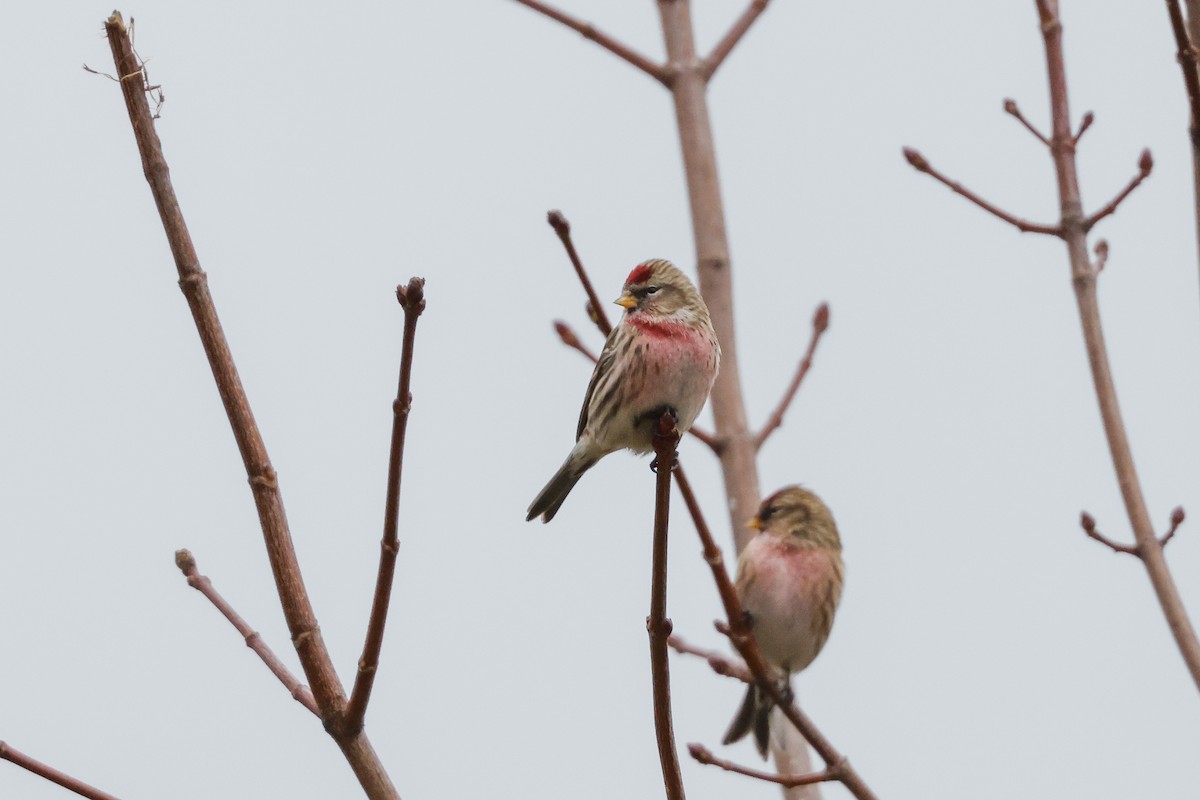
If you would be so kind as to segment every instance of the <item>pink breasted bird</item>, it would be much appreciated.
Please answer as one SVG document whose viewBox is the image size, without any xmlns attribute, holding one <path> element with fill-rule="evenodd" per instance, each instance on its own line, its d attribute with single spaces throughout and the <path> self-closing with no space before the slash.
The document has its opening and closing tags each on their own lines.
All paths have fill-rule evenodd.
<svg viewBox="0 0 1200 800">
<path fill-rule="evenodd" d="M 764 659 L 775 668 L 783 679 L 808 667 L 820 652 L 830 634 L 843 586 L 842 546 L 835 522 L 829 508 L 813 493 L 799 486 L 787 486 L 765 499 L 749 525 L 761 531 L 742 549 L 735 582 L 738 595 Z M 772 702 L 756 685 L 749 686 L 741 708 L 724 736 L 724 744 L 734 743 L 752 730 L 758 750 L 765 759 L 768 748 Z"/>
<path fill-rule="evenodd" d="M 705 303 L 689 279 L 667 260 L 657 259 L 642 262 L 630 272 L 617 303 L 626 310 L 609 335 L 598 360 L 581 409 L 575 445 L 565 462 L 529 506 L 527 520 L 540 516 L 549 523 L 581 476 L 605 455 L 624 448 L 639 453 L 651 452 L 654 426 L 665 411 L 673 411 L 681 434 L 689 429 L 705 403 L 719 368 L 720 349 Z"/>
</svg>

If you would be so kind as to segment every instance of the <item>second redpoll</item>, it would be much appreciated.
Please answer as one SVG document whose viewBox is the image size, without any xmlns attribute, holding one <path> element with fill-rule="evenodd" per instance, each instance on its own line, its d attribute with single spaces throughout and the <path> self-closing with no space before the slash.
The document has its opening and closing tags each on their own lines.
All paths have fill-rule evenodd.
<svg viewBox="0 0 1200 800">
<path fill-rule="evenodd" d="M 781 679 L 807 668 L 820 652 L 830 633 L 843 587 L 842 545 L 831 511 L 814 493 L 795 485 L 781 489 L 763 501 L 758 512 L 749 524 L 760 531 L 744 548 L 737 567 L 736 588 L 744 611 L 749 615 L 753 634 L 764 659 L 777 670 Z M 750 685 L 741 707 L 722 741 L 731 744 L 753 731 L 757 749 L 765 759 L 769 741 L 771 701 L 756 685 Z"/>
<path fill-rule="evenodd" d="M 688 431 L 706 401 L 719 367 L 720 349 L 706 305 L 689 279 L 669 261 L 658 259 L 643 262 L 631 271 L 616 302 L 627 310 L 607 338 L 586 393 L 577 428 L 577 442 L 565 462 L 529 506 L 527 520 L 540 516 L 549 523 L 581 476 L 606 454 L 626 448 L 639 453 L 651 452 L 654 427 L 664 412 L 673 412 L 680 434 Z"/>
</svg>

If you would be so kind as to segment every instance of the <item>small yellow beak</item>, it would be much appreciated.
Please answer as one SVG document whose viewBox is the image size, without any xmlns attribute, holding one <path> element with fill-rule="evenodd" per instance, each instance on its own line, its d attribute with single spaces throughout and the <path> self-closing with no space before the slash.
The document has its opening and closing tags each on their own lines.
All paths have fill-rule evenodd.
<svg viewBox="0 0 1200 800">
<path fill-rule="evenodd" d="M 758 515 L 754 515 L 751 519 L 747 521 L 746 525 L 751 528 L 755 530 L 762 530 L 762 523 Z"/>
<path fill-rule="evenodd" d="M 625 291 L 614 303 L 627 309 L 634 307 L 638 303 L 630 292 Z"/>
</svg>

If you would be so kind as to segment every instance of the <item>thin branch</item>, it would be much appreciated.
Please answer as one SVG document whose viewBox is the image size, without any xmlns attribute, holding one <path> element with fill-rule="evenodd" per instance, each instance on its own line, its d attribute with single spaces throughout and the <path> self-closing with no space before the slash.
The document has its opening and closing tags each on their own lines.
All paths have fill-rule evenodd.
<svg viewBox="0 0 1200 800">
<path fill-rule="evenodd" d="M 195 558 L 189 550 L 182 549 L 175 552 L 175 563 L 187 579 L 188 585 L 197 590 L 228 620 L 243 637 L 246 645 L 257 654 L 262 661 L 284 686 L 295 700 L 319 717 L 320 713 L 310 689 L 294 676 L 262 638 L 233 608 L 215 588 L 209 578 L 199 573 Z"/>
<path fill-rule="evenodd" d="M 1110 548 L 1115 552 L 1133 555 L 1139 555 L 1138 547 L 1120 544 L 1106 537 L 1097 530 L 1095 520 L 1087 511 L 1081 513 L 1080 524 L 1086 534 L 1091 538 Z"/>
<path fill-rule="evenodd" d="M 556 332 L 563 344 L 577 351 L 583 355 L 594 364 L 597 360 L 597 356 L 584 345 L 570 326 L 566 323 L 562 321 L 557 320 L 553 323 Z"/>
<path fill-rule="evenodd" d="M 813 332 L 808 346 L 790 385 L 773 413 L 755 438 L 756 449 L 760 449 L 769 437 L 782 423 L 784 414 L 793 400 L 804 378 L 810 369 L 816 349 L 823 335 L 828 328 L 830 316 L 829 308 L 826 303 L 822 303 L 813 316 L 812 325 Z"/>
<path fill-rule="evenodd" d="M 1120 204 L 1150 175 L 1153 168 L 1153 160 L 1149 150 L 1145 148 L 1139 158 L 1138 165 L 1139 171 L 1124 189 L 1120 192 L 1105 206 L 1084 221 L 1084 232 L 1090 231 L 1099 221 L 1115 212 Z"/>
<path fill-rule="evenodd" d="M 704 746 L 698 743 L 688 743 L 688 750 L 692 757 L 701 764 L 716 766 L 727 771 L 790 788 L 798 786 L 805 786 L 817 783 L 840 780 L 840 770 L 835 767 L 804 775 L 779 775 L 739 765 L 731 761 L 716 757 Z"/>
<path fill-rule="evenodd" d="M 1086 131 L 1094 124 L 1095 116 L 1093 112 L 1089 111 L 1083 115 L 1079 129 L 1072 137 L 1072 144 L 1077 145 Z"/>
<path fill-rule="evenodd" d="M 169 176 L 169 171 L 150 113 L 143 72 L 120 13 L 115 12 L 106 20 L 105 27 L 146 178 L 160 215 L 185 295 L 248 475 L 278 593 L 290 634 L 327 731 L 337 742 L 368 797 L 374 800 L 399 797 L 368 739 L 362 734 L 346 734 L 338 728 L 346 702 L 343 688 L 332 663 L 303 582 L 277 480 L 234 363 L 200 264 Z"/>
<path fill-rule="evenodd" d="M 755 679 L 743 662 L 732 660 L 724 653 L 717 651 L 703 649 L 692 645 L 674 634 L 668 637 L 668 643 L 671 648 L 682 654 L 694 655 L 705 660 L 713 671 L 723 676 L 735 678 L 745 683 L 753 683 Z"/>
<path fill-rule="evenodd" d="M 23 769 L 90 800 L 119 800 L 117 797 L 91 786 L 29 756 L 13 748 L 4 741 L 0 741 L 0 760 L 6 760 Z"/>
<path fill-rule="evenodd" d="M 902 149 L 906 160 L 918 171 L 929 175 L 956 193 L 993 215 L 1025 232 L 1037 233 L 1059 237 L 1063 235 L 1061 227 L 1029 222 L 1002 210 L 983 199 L 962 185 L 951 180 L 933 168 L 925 158 L 915 149 L 906 147 Z"/>
<path fill-rule="evenodd" d="M 1190 112 L 1190 133 L 1194 147 L 1200 147 L 1200 75 L 1197 64 L 1197 50 L 1189 35 L 1179 0 L 1165 0 L 1177 49 L 1177 60 L 1183 74 Z"/>
<path fill-rule="evenodd" d="M 398 533 L 398 516 L 406 430 L 412 404 L 411 375 L 417 321 L 425 309 L 424 278 L 412 277 L 407 286 L 397 286 L 397 298 L 404 312 L 404 324 L 397 396 L 393 403 L 393 424 L 389 457 L 384 526 L 376 585 L 367 631 L 355 681 L 343 718 L 346 731 L 352 733 L 361 730 L 378 666 L 392 589 L 399 546 Z"/>
<path fill-rule="evenodd" d="M 1110 548 L 1115 552 L 1133 555 L 1142 558 L 1143 550 L 1141 544 L 1131 545 L 1124 545 L 1116 542 L 1103 535 L 1097 530 L 1094 518 L 1085 511 L 1081 515 L 1081 526 L 1089 537 L 1101 543 Z M 1155 539 L 1160 550 L 1174 537 L 1179 527 L 1185 519 L 1185 514 L 1182 507 L 1177 507 L 1172 511 L 1169 530 L 1161 538 Z"/>
<path fill-rule="evenodd" d="M 735 47 L 766 8 L 770 0 L 753 0 L 723 38 L 714 48 L 710 55 L 704 59 L 701 65 L 701 73 L 705 81 L 709 81 Z"/>
<path fill-rule="evenodd" d="M 1200 644 L 1163 553 L 1162 545 L 1155 532 L 1145 502 L 1119 406 L 1103 333 L 1097 297 L 1097 275 L 1088 256 L 1086 239 L 1087 221 L 1083 218 L 1074 147 L 1071 141 L 1069 107 L 1061 24 L 1057 0 L 1036 0 L 1046 55 L 1052 122 L 1052 151 L 1057 179 L 1063 238 L 1067 246 L 1070 269 L 1095 390 L 1115 472 L 1136 542 L 1137 552 L 1144 566 L 1177 646 L 1195 684 L 1200 689 Z"/>
<path fill-rule="evenodd" d="M 1016 102 L 1011 99 L 1005 99 L 1003 105 L 1005 112 L 1013 116 L 1036 138 L 1049 148 L 1050 144 L 1049 139 L 1027 120 L 1020 110 Z"/>
<path fill-rule="evenodd" d="M 876 796 L 844 757 L 784 692 L 775 678 L 774 672 L 766 663 L 748 624 L 733 583 L 724 565 L 723 554 L 714 541 L 698 503 L 682 469 L 676 468 L 675 479 L 695 524 L 702 543 L 704 558 L 709 565 L 726 613 L 730 640 L 744 659 L 758 686 L 765 692 L 823 759 L 829 768 L 838 770 L 837 779 L 859 800 L 873 800 Z"/>
<path fill-rule="evenodd" d="M 588 314 L 590 318 L 604 336 L 608 336 L 612 329 L 606 313 L 579 257 L 572 241 L 569 222 L 561 212 L 556 210 L 550 210 L 547 215 L 547 221 L 554 230 L 564 247 L 588 298 Z"/>
<path fill-rule="evenodd" d="M 666 67 L 657 63 L 598 29 L 592 24 L 583 22 L 547 4 L 534 0 L 515 0 L 521 4 L 550 18 L 574 30 L 650 76 L 665 86 L 670 86 L 670 75 Z"/>
<path fill-rule="evenodd" d="M 580 353 L 594 364 L 597 360 L 597 356 L 588 349 L 581 341 L 578 336 L 568 324 L 560 320 L 556 320 L 553 324 L 556 332 L 563 344 Z M 694 425 L 687 432 L 706 445 L 715 453 L 719 455 L 724 445 L 723 441 L 699 427 Z"/>
<path fill-rule="evenodd" d="M 1182 507 L 1176 507 L 1172 512 L 1170 520 L 1171 524 L 1166 534 L 1163 535 L 1159 541 L 1160 547 L 1165 547 L 1168 542 L 1172 539 L 1185 518 L 1185 514 Z"/>
<path fill-rule="evenodd" d="M 684 793 L 672 722 L 668 649 L 667 641 L 672 629 L 671 622 L 666 616 L 668 534 L 671 474 L 677 462 L 676 451 L 680 438 L 673 413 L 667 412 L 660 417 L 653 441 L 656 455 L 654 463 L 657 469 L 654 523 L 651 610 L 646 622 L 650 641 L 655 729 L 667 800 L 684 800 Z"/>
</svg>

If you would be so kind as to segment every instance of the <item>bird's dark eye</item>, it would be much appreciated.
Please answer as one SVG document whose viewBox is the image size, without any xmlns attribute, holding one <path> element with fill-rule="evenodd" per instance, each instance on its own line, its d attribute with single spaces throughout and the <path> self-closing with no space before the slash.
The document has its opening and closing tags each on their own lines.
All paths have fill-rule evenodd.
<svg viewBox="0 0 1200 800">
<path fill-rule="evenodd" d="M 659 287 L 655 286 L 649 286 L 644 290 L 647 295 L 651 295 L 656 293 L 659 291 Z"/>
</svg>

